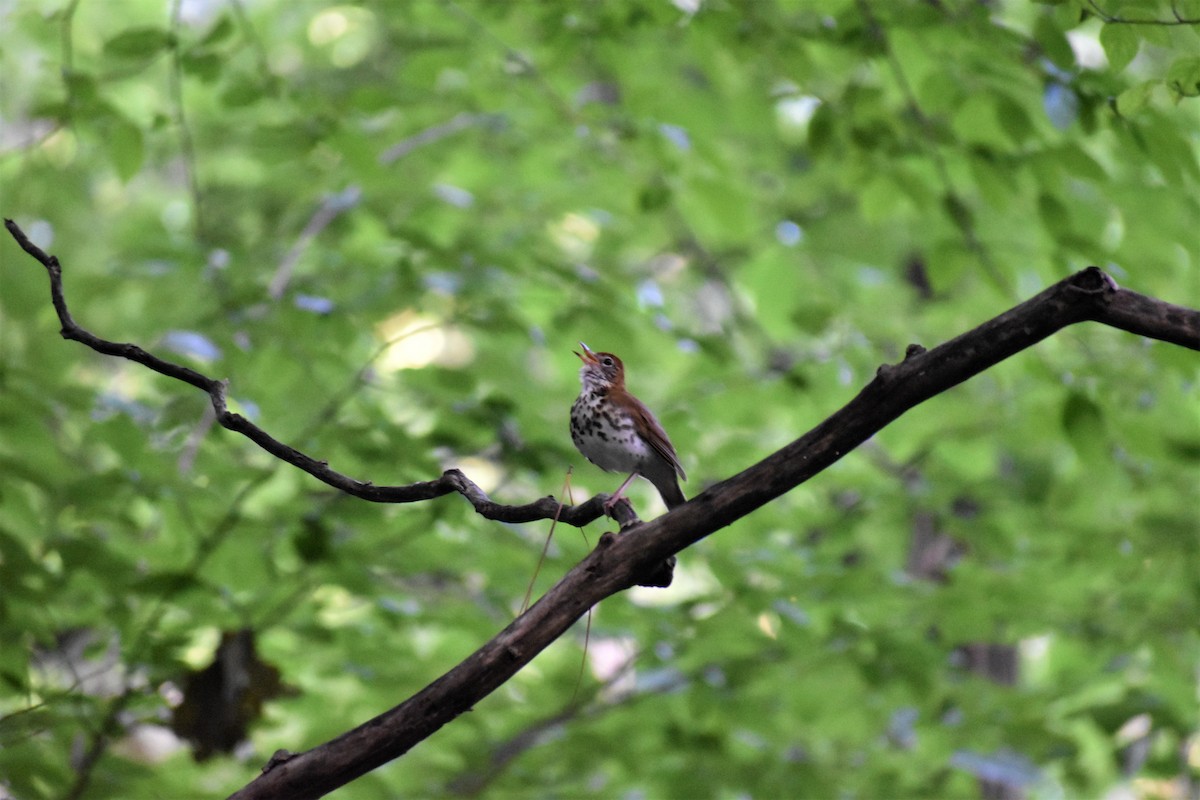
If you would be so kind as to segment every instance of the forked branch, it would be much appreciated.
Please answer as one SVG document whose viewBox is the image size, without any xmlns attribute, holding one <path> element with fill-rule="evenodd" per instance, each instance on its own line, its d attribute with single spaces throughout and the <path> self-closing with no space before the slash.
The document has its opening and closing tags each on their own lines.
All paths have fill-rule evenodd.
<svg viewBox="0 0 1200 800">
<path fill-rule="evenodd" d="M 31 242 L 16 223 L 6 218 L 5 226 L 22 249 L 45 267 L 50 279 L 51 298 L 61 324 L 61 336 L 79 342 L 101 353 L 130 360 L 161 374 L 196 387 L 209 395 L 218 423 L 224 428 L 244 435 L 272 455 L 304 471 L 328 485 L 365 500 L 382 503 L 405 503 L 429 500 L 456 492 L 465 497 L 483 517 L 503 522 L 516 523 L 557 518 L 562 522 L 580 527 L 604 515 L 602 505 L 607 495 L 600 495 L 578 505 L 560 507 L 558 499 L 547 496 L 523 505 L 506 505 L 495 502 L 476 484 L 457 469 L 449 469 L 436 479 L 403 486 L 380 486 L 355 479 L 330 468 L 327 462 L 316 459 L 276 439 L 242 415 L 229 411 L 226 398 L 227 382 L 209 377 L 188 367 L 165 360 L 134 344 L 113 342 L 99 337 L 79 325 L 70 314 L 64 295 L 61 266 L 56 256 L 50 255 Z M 628 506 L 618 504 L 617 509 L 629 512 Z"/>
</svg>

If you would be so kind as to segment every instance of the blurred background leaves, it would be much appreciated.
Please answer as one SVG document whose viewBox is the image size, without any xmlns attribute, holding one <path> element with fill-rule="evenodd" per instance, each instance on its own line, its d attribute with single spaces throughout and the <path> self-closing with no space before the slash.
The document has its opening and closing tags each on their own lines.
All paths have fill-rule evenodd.
<svg viewBox="0 0 1200 800">
<path fill-rule="evenodd" d="M 565 423 L 577 389 L 575 341 L 622 354 L 633 390 L 658 412 L 689 470 L 688 495 L 754 461 L 823 420 L 911 341 L 934 346 L 1089 263 L 1133 289 L 1184 305 L 1200 306 L 1195 25 L 1177 23 L 1168 3 L 672 2 L 537 3 L 154 0 L 22 0 L 2 6 L 1 210 L 62 261 L 73 314 L 101 337 L 137 343 L 230 382 L 233 403 L 276 436 L 362 480 L 405 484 L 459 466 L 503 503 L 559 492 L 569 465 L 576 499 L 617 486 L 573 451 Z M 400 760 L 356 781 L 338 796 L 722 797 L 809 796 L 1186 796 L 1200 778 L 1196 675 L 1200 660 L 1200 365 L 1194 353 L 1092 325 L 1069 330 L 913 411 L 819 478 L 682 555 L 674 587 L 617 596 L 596 610 L 587 657 L 581 630 L 549 650 L 491 698 Z M 249 781 L 275 748 L 306 749 L 401 701 L 468 654 L 515 615 L 548 528 L 487 523 L 458 498 L 382 508 L 342 497 L 212 424 L 203 395 L 59 339 L 40 268 L 7 241 L 0 256 L 0 787 L 19 798 L 221 795 Z M 170 729 L 190 676 L 205 670 L 235 632 L 293 693 L 268 701 L 234 754 L 198 762 Z M 559 528 L 538 586 L 549 585 L 588 549 L 578 532 Z M 651 488 L 633 492 L 644 518 L 662 510 Z"/>
</svg>

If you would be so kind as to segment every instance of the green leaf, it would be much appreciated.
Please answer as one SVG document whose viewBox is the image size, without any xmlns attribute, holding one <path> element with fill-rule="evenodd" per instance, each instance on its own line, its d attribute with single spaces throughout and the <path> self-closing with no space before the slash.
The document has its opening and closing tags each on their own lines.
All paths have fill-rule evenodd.
<svg viewBox="0 0 1200 800">
<path fill-rule="evenodd" d="M 195 77 L 205 82 L 212 82 L 220 77 L 225 60 L 217 53 L 202 51 L 193 51 L 184 55 L 181 60 L 182 67 L 187 74 Z"/>
<path fill-rule="evenodd" d="M 1070 392 L 1064 403 L 1062 413 L 1062 424 L 1068 440 L 1084 460 L 1088 463 L 1094 463 L 1105 456 L 1108 447 L 1104 423 L 1104 414 L 1100 406 L 1092 400 L 1079 392 Z"/>
<path fill-rule="evenodd" d="M 231 37 L 235 30 L 234 25 L 229 15 L 223 13 L 218 20 L 199 42 L 199 46 L 204 47 L 210 47 L 221 42 L 225 41 Z"/>
<path fill-rule="evenodd" d="M 951 124 L 956 137 L 968 143 L 998 150 L 1007 150 L 1013 145 L 1009 123 L 1001 121 L 997 98 L 986 93 L 972 94 L 955 113 Z"/>
<path fill-rule="evenodd" d="M 319 120 L 304 120 L 298 119 L 290 122 L 261 125 L 255 133 L 254 145 L 261 156 L 276 162 L 299 156 L 311 149 L 325 133 Z"/>
<path fill-rule="evenodd" d="M 108 122 L 106 144 L 114 166 L 123 181 L 128 181 L 138 173 L 144 161 L 144 139 L 140 128 L 130 120 L 121 115 L 113 115 Z"/>
<path fill-rule="evenodd" d="M 872 223 L 888 219 L 906 209 L 913 208 L 902 188 L 887 174 L 880 172 L 859 187 L 858 198 L 864 219 Z"/>
<path fill-rule="evenodd" d="M 1200 176 L 1200 168 L 1195 151 L 1191 144 L 1190 137 L 1170 127 L 1156 125 L 1147 128 L 1145 132 L 1145 154 L 1162 172 L 1163 176 L 1168 183 L 1182 186 Z"/>
<path fill-rule="evenodd" d="M 220 100 L 223 105 L 233 108 L 248 106 L 265 97 L 275 94 L 278 89 L 270 78 L 238 72 L 229 77 L 220 94 Z"/>
<path fill-rule="evenodd" d="M 1053 61 L 1055 65 L 1062 69 L 1071 69 L 1075 67 L 1076 58 L 1073 50 L 1062 28 L 1055 18 L 1055 14 L 1038 14 L 1034 27 L 1034 34 L 1045 55 Z"/>
<path fill-rule="evenodd" d="M 15 743 L 43 734 L 56 723 L 56 714 L 49 705 L 8 712 L 0 718 L 0 744 L 10 747 Z M 26 690 L 24 684 L 17 684 L 21 692 Z M 7 677 L 9 672 L 0 673 Z"/>
<path fill-rule="evenodd" d="M 668 183 L 662 177 L 645 184 L 639 192 L 637 202 L 639 210 L 646 212 L 658 211 L 668 206 L 672 196 L 672 192 Z"/>
<path fill-rule="evenodd" d="M 1165 83 L 1175 94 L 1178 99 L 1200 97 L 1200 56 L 1187 56 L 1176 59 L 1169 68 L 1165 76 Z"/>
<path fill-rule="evenodd" d="M 93 74 L 76 70 L 64 70 L 63 81 L 72 100 L 79 104 L 89 105 L 97 101 L 99 95 L 97 79 Z"/>
<path fill-rule="evenodd" d="M 192 573 L 176 570 L 165 570 L 138 578 L 129 583 L 129 590 L 152 597 L 161 595 L 173 597 L 185 592 L 193 591 L 205 585 Z"/>
<path fill-rule="evenodd" d="M 174 36 L 165 29 L 147 26 L 127 29 L 106 41 L 104 45 L 104 52 L 111 56 L 130 59 L 147 59 L 158 55 L 173 46 L 175 42 Z"/>
<path fill-rule="evenodd" d="M 938 240 L 929 248 L 926 261 L 926 266 L 932 285 L 939 287 L 955 285 L 968 271 L 977 267 L 977 261 L 965 248 L 961 237 Z"/>
<path fill-rule="evenodd" d="M 1068 143 L 1059 149 L 1057 156 L 1063 167 L 1073 176 L 1080 179 L 1098 183 L 1105 181 L 1109 177 L 1105 168 L 1082 147 L 1075 143 Z"/>
<path fill-rule="evenodd" d="M 1140 83 L 1124 91 L 1117 97 L 1116 104 L 1117 111 L 1123 116 L 1131 116 L 1137 113 L 1147 105 L 1155 89 L 1161 85 L 1161 81 L 1153 80 Z"/>
<path fill-rule="evenodd" d="M 1059 236 L 1069 233 L 1071 227 L 1070 222 L 1071 218 L 1067 205 L 1056 196 L 1049 193 L 1042 193 L 1038 199 L 1038 211 L 1044 226 L 1053 234 Z"/>
<path fill-rule="evenodd" d="M 1104 49 L 1110 68 L 1117 72 L 1122 71 L 1133 59 L 1139 50 L 1141 41 L 1134 26 L 1117 24 L 1105 24 L 1100 32 L 1099 40 Z"/>
<path fill-rule="evenodd" d="M 50 583 L 43 567 L 29 556 L 26 545 L 4 529 L 0 528 L 0 575 L 10 598 L 40 596 L 49 591 Z"/>
</svg>

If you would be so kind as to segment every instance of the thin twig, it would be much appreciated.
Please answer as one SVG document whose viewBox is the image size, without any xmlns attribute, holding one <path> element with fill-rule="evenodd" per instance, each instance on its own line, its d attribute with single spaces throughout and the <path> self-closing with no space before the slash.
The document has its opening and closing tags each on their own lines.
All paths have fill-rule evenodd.
<svg viewBox="0 0 1200 800">
<path fill-rule="evenodd" d="M 1120 16 L 1104 11 L 1095 0 L 1088 0 L 1088 5 L 1098 18 L 1107 24 L 1123 24 L 1135 26 L 1185 26 L 1200 25 L 1200 18 L 1192 18 L 1184 17 L 1179 9 L 1177 2 L 1173 0 L 1171 4 L 1173 19 L 1152 18 L 1148 19 L 1137 19 Z"/>
<path fill-rule="evenodd" d="M 304 252 L 320 233 L 340 214 L 358 204 L 362 194 L 361 189 L 354 184 L 341 191 L 327 196 L 314 212 L 289 250 L 279 264 L 269 284 L 268 295 L 272 300 L 278 300 L 284 293 L 294 271 L 295 266 Z"/>
<path fill-rule="evenodd" d="M 506 119 L 502 114 L 461 112 L 445 122 L 424 129 L 396 143 L 383 152 L 378 158 L 379 164 L 388 165 L 408 155 L 418 149 L 474 127 L 500 127 Z"/>
<path fill-rule="evenodd" d="M 523 613 L 528 609 L 535 583 L 543 565 L 549 549 L 558 520 L 558 513 L 552 518 L 545 542 L 523 598 L 519 613 Z M 566 495 L 569 491 L 571 471 L 569 467 L 564 479 L 562 494 Z"/>
</svg>

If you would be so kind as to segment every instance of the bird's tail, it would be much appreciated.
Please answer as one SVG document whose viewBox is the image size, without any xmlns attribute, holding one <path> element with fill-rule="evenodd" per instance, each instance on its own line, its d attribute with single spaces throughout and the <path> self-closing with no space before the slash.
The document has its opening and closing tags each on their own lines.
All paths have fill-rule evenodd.
<svg viewBox="0 0 1200 800">
<path fill-rule="evenodd" d="M 687 500 L 681 489 L 679 484 L 674 475 L 672 475 L 664 480 L 653 482 L 663 500 L 669 510 L 685 503 Z"/>
</svg>

